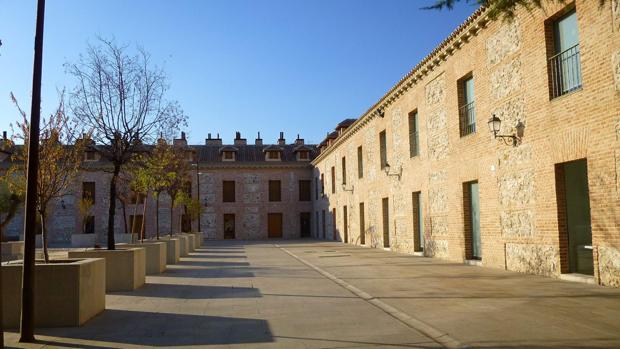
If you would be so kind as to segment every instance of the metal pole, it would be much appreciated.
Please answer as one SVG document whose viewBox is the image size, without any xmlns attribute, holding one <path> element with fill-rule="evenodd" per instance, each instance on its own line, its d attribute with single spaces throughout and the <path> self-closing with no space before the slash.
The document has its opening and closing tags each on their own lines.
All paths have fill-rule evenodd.
<svg viewBox="0 0 620 349">
<path fill-rule="evenodd" d="M 35 252 L 37 191 L 39 159 L 39 136 L 41 89 L 42 64 L 44 22 L 45 0 L 38 0 L 34 54 L 32 101 L 31 105 L 27 168 L 27 176 L 24 235 L 24 254 L 22 284 L 21 322 L 20 333 L 20 342 L 34 342 L 34 306 L 35 284 Z"/>
</svg>

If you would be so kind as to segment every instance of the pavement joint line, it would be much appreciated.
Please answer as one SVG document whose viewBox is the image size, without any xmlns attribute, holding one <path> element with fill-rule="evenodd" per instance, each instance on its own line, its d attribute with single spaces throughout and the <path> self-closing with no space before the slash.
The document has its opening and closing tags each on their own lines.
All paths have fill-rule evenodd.
<svg viewBox="0 0 620 349">
<path fill-rule="evenodd" d="M 273 245 L 280 249 L 295 259 L 309 267 L 325 277 L 333 281 L 363 300 L 380 309 L 389 315 L 411 328 L 425 335 L 445 348 L 454 349 L 463 349 L 469 347 L 461 343 L 444 331 L 442 331 L 404 312 L 399 310 L 364 291 L 363 291 L 332 274 L 316 266 L 291 252 L 278 244 Z"/>
</svg>

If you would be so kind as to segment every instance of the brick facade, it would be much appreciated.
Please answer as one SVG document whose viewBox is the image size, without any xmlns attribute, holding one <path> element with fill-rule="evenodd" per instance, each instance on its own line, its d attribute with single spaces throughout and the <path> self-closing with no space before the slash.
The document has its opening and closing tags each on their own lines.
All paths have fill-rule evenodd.
<svg viewBox="0 0 620 349">
<path fill-rule="evenodd" d="M 330 184 L 335 174 L 336 192 L 327 191 L 313 206 L 318 215 L 327 212 L 326 239 L 343 238 L 342 206 L 348 206 L 348 243 L 360 244 L 359 206 L 364 203 L 365 245 L 379 247 L 383 245 L 382 198 L 389 198 L 389 240 L 392 251 L 415 253 L 414 225 L 412 193 L 421 191 L 425 255 L 462 262 L 471 256 L 469 214 L 465 209 L 468 199 L 464 184 L 475 180 L 479 185 L 482 265 L 556 277 L 566 270 L 566 239 L 561 202 L 562 188 L 558 187 L 556 165 L 586 158 L 589 193 L 595 281 L 604 285 L 620 286 L 620 234 L 618 220 L 620 213 L 620 107 L 618 82 L 620 78 L 620 35 L 617 2 L 606 2 L 601 8 L 597 1 L 579 0 L 574 4 L 552 4 L 544 10 L 518 11 L 514 21 L 488 21 L 483 10 L 479 10 L 354 123 L 340 133 L 336 139 L 327 139 L 320 146 L 321 153 L 314 161 L 314 176 Z M 551 100 L 548 69 L 550 22 L 572 6 L 576 7 L 579 35 L 582 88 Z M 475 96 L 476 132 L 461 137 L 459 121 L 459 79 L 473 75 Z M 513 134 L 518 120 L 525 124 L 523 141 L 516 148 L 493 139 L 486 122 L 494 114 L 502 120 L 501 134 Z M 418 113 L 417 156 L 410 156 L 410 145 L 408 115 L 414 111 Z M 387 135 L 387 160 L 390 166 L 389 176 L 380 167 L 379 135 L 384 130 Z M 341 157 L 347 157 L 347 186 L 354 191 L 341 190 Z M 357 148 L 363 148 L 363 178 L 357 177 Z M 333 208 L 336 212 L 335 232 L 331 226 Z M 313 233 L 321 238 L 324 232 L 320 230 Z"/>
</svg>

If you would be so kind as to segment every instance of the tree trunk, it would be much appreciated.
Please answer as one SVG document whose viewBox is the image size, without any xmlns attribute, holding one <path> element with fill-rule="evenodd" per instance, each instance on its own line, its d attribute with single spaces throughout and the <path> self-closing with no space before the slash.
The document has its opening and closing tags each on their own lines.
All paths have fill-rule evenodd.
<svg viewBox="0 0 620 349">
<path fill-rule="evenodd" d="M 156 194 L 156 237 L 158 241 L 160 237 L 159 224 L 159 197 L 160 193 L 158 191 Z"/>
<path fill-rule="evenodd" d="M 108 218 L 107 241 L 107 245 L 108 250 L 115 250 L 115 239 L 114 235 L 115 231 L 114 222 L 116 206 L 116 192 L 117 182 L 120 171 L 120 165 L 116 164 L 114 166 L 114 170 L 110 185 L 110 190 L 109 194 L 110 200 Z"/>
<path fill-rule="evenodd" d="M 144 242 L 145 232 L 146 211 L 147 207 L 148 197 L 148 191 L 147 191 L 144 199 L 143 208 L 143 212 L 141 226 L 140 231 L 141 237 L 141 241 Z"/>
<path fill-rule="evenodd" d="M 131 242 L 134 243 L 135 241 L 134 236 L 136 221 L 137 206 L 139 201 L 140 200 L 136 200 L 136 202 L 134 205 L 133 219 L 131 225 Z M 139 199 L 139 197 L 137 198 Z"/>
<path fill-rule="evenodd" d="M 172 237 L 173 233 L 173 217 L 174 201 L 171 195 L 170 213 L 170 237 Z"/>
<path fill-rule="evenodd" d="M 4 336 L 3 321 L 0 321 L 0 349 L 4 349 Z M 3 287 L 2 282 L 2 264 L 0 261 L 0 289 L 1 291 Z M 3 314 L 3 303 L 2 296 L 0 296 L 0 314 Z"/>
<path fill-rule="evenodd" d="M 42 235 L 42 245 L 44 257 L 44 261 L 46 264 L 49 263 L 48 241 L 46 226 L 45 213 L 46 212 L 40 212 L 41 225 Z"/>
</svg>

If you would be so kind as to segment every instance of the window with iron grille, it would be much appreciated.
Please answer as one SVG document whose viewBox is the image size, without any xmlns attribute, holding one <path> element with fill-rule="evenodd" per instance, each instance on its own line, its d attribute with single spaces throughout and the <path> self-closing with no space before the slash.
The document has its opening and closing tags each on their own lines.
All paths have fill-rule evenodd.
<svg viewBox="0 0 620 349">
<path fill-rule="evenodd" d="M 321 196 L 324 196 L 325 194 L 325 186 L 324 175 L 325 174 L 321 173 Z"/>
<path fill-rule="evenodd" d="M 335 167 L 331 167 L 331 193 L 335 193 L 336 192 L 335 177 Z"/>
<path fill-rule="evenodd" d="M 555 19 L 552 18 L 547 24 L 547 44 L 550 55 L 548 62 L 548 68 L 550 83 L 550 98 L 552 99 L 580 89 L 582 85 L 582 79 L 580 61 L 580 51 L 577 18 L 575 9 L 573 9 Z"/>
<path fill-rule="evenodd" d="M 311 201 L 311 182 L 308 180 L 299 180 L 299 201 Z"/>
<path fill-rule="evenodd" d="M 318 200 L 319 196 L 319 192 L 318 177 L 313 178 L 315 179 L 315 200 Z"/>
<path fill-rule="evenodd" d="M 235 202 L 235 181 L 223 181 L 223 202 Z"/>
<path fill-rule="evenodd" d="M 279 180 L 269 180 L 269 201 L 272 202 L 277 202 L 281 201 L 281 181 Z"/>
<path fill-rule="evenodd" d="M 357 149 L 358 170 L 358 178 L 363 178 L 363 150 L 362 146 L 359 146 Z"/>
<path fill-rule="evenodd" d="M 380 132 L 379 136 L 380 156 L 380 167 L 382 170 L 386 167 L 387 163 L 387 153 L 386 132 L 385 130 L 381 132 Z"/>
<path fill-rule="evenodd" d="M 414 157 L 419 155 L 418 145 L 419 141 L 418 126 L 418 113 L 416 109 L 409 114 L 409 137 L 410 153 L 410 157 Z"/>
<path fill-rule="evenodd" d="M 474 80 L 472 75 L 468 74 L 467 76 L 459 80 L 459 102 L 460 136 L 462 137 L 476 132 L 476 122 L 474 96 Z"/>
</svg>

